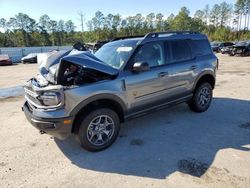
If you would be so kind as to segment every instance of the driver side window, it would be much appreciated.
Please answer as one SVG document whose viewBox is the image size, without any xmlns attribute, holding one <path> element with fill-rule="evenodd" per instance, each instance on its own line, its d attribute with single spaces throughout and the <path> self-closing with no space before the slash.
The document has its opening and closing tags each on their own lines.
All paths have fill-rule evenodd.
<svg viewBox="0 0 250 188">
<path fill-rule="evenodd" d="M 149 43 L 142 46 L 137 53 L 134 58 L 134 63 L 139 62 L 144 62 L 148 63 L 150 68 L 159 66 L 164 64 L 163 53 L 163 49 L 161 43 Z"/>
</svg>

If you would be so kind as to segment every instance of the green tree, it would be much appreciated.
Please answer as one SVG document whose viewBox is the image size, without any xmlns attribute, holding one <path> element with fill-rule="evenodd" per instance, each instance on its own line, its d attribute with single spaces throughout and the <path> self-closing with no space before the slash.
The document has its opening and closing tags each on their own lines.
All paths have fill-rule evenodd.
<svg viewBox="0 0 250 188">
<path fill-rule="evenodd" d="M 5 32 L 6 32 L 8 28 L 6 19 L 2 18 L 0 20 L 0 29 L 1 27 L 4 31 Z"/>
<path fill-rule="evenodd" d="M 209 25 L 210 19 L 210 8 L 208 4 L 207 4 L 203 10 L 204 14 L 204 20 L 207 25 Z"/>
<path fill-rule="evenodd" d="M 134 34 L 136 35 L 140 35 L 143 29 L 143 27 L 145 19 L 142 15 L 143 14 L 137 14 L 133 17 L 134 23 Z"/>
<path fill-rule="evenodd" d="M 151 13 L 147 15 L 146 18 L 147 27 L 148 27 L 150 32 L 154 30 L 155 26 L 154 22 L 155 24 L 155 14 L 153 13 Z"/>
<path fill-rule="evenodd" d="M 216 25 L 216 27 L 220 25 L 220 6 L 217 4 L 215 4 L 212 8 L 210 14 L 210 21 L 215 27 Z"/>
<path fill-rule="evenodd" d="M 56 45 L 60 45 L 61 41 L 59 37 L 58 32 L 57 21 L 53 20 L 50 20 L 48 24 L 48 28 L 50 33 L 51 33 L 53 43 L 51 44 Z"/>
<path fill-rule="evenodd" d="M 44 46 L 48 46 L 52 45 L 52 43 L 50 39 L 49 31 L 50 27 L 50 18 L 49 16 L 45 14 L 46 15 L 42 15 L 39 20 L 39 26 L 38 26 L 42 36 L 43 36 L 43 40 L 42 43 Z"/>
<path fill-rule="evenodd" d="M 59 20 L 57 24 L 57 29 L 58 33 L 59 37 L 58 35 L 59 40 L 60 40 L 58 45 L 63 45 L 65 38 L 65 24 L 63 20 Z"/>
<path fill-rule="evenodd" d="M 17 13 L 19 14 L 15 15 L 15 18 L 11 18 L 9 22 L 9 24 L 11 24 L 13 28 L 15 28 L 21 31 L 22 33 L 22 42 L 24 46 L 28 46 L 32 45 L 31 42 L 31 38 L 30 33 L 31 33 L 35 30 L 37 25 L 36 26 L 36 21 L 28 16 L 27 14 L 21 13 Z"/>
<path fill-rule="evenodd" d="M 190 30 L 191 28 L 192 20 L 190 16 L 189 17 L 190 12 L 189 11 L 186 7 L 182 7 L 180 11 L 173 20 L 172 22 L 172 26 L 171 27 L 175 30 Z"/>
<path fill-rule="evenodd" d="M 101 30 L 103 27 L 105 20 L 105 18 L 102 12 L 101 11 L 97 11 L 95 14 L 95 16 L 96 17 L 92 18 L 92 22 L 94 30 L 95 31 L 98 33 L 98 40 L 100 40 L 101 36 Z"/>
<path fill-rule="evenodd" d="M 20 13 L 8 20 L 1 18 L 0 21 L 0 25 L 2 33 L 0 31 L 0 46 L 14 46 L 67 45 L 71 45 L 76 41 L 93 42 L 99 40 L 113 39 L 118 36 L 139 35 L 143 35 L 149 32 L 175 30 L 191 30 L 203 32 L 212 40 L 240 40 L 249 39 L 250 34 L 249 30 L 250 12 L 250 0 L 237 0 L 233 9 L 231 4 L 224 2 L 212 6 L 211 11 L 209 6 L 207 5 L 202 9 L 196 11 L 193 17 L 190 16 L 190 12 L 186 7 L 182 7 L 177 15 L 171 14 L 165 19 L 164 15 L 160 13 L 151 13 L 144 17 L 141 13 L 123 18 L 118 14 L 108 14 L 105 16 L 102 12 L 98 11 L 96 12 L 94 17 L 88 21 L 86 23 L 88 30 L 86 31 L 76 31 L 75 23 L 70 20 L 66 21 L 62 20 L 53 20 L 47 15 L 42 15 L 39 20 L 38 24 L 26 14 Z M 230 28 L 232 13 L 232 9 L 235 14 L 233 23 L 237 26 L 237 31 L 234 30 L 234 27 Z M 244 26 L 244 31 L 238 31 L 243 28 Z"/>
<path fill-rule="evenodd" d="M 228 25 L 227 24 L 230 20 L 232 16 L 232 5 L 227 3 L 225 1 L 221 3 L 220 6 L 220 12 L 219 16 L 220 24 L 221 27 L 224 26 Z"/>
<path fill-rule="evenodd" d="M 241 30 L 242 22 L 242 18 L 244 11 L 245 4 L 245 0 L 237 0 L 235 4 L 235 11 L 234 11 L 237 16 L 237 20 L 238 24 L 237 29 L 238 31 Z"/>
<path fill-rule="evenodd" d="M 246 18 L 247 22 L 247 30 L 249 30 L 249 25 L 250 27 L 249 23 L 250 25 L 250 0 L 247 0 L 246 3 L 246 10 L 247 20 Z"/>
<path fill-rule="evenodd" d="M 205 14 L 205 12 L 201 10 L 197 10 L 194 15 L 194 18 L 197 18 L 201 20 L 204 20 Z"/>
<path fill-rule="evenodd" d="M 71 44 L 75 42 L 76 42 L 74 38 L 75 30 L 76 27 L 72 20 L 68 20 L 65 24 L 65 30 L 67 34 L 67 38 L 66 41 L 67 43 L 71 43 Z"/>
<path fill-rule="evenodd" d="M 157 15 L 156 13 L 156 30 L 159 31 L 163 31 L 164 29 L 164 19 L 163 21 L 164 15 L 162 13 L 158 13 Z"/>
<path fill-rule="evenodd" d="M 68 33 L 73 33 L 74 32 L 76 27 L 74 23 L 73 24 L 72 20 L 68 20 L 65 24 L 65 31 Z"/>
</svg>

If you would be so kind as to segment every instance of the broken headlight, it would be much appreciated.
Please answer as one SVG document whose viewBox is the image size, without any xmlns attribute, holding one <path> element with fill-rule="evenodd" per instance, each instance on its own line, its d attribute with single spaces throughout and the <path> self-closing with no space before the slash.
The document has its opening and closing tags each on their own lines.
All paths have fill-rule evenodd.
<svg viewBox="0 0 250 188">
<path fill-rule="evenodd" d="M 60 93 L 56 92 L 44 92 L 43 94 L 38 97 L 38 98 L 41 102 L 43 105 L 48 106 L 55 106 L 59 105 L 62 101 L 62 95 Z"/>
</svg>

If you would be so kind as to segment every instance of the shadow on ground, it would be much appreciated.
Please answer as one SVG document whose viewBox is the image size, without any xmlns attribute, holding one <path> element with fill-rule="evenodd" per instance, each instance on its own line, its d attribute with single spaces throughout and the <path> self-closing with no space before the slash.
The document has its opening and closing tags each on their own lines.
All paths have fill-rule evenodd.
<svg viewBox="0 0 250 188">
<path fill-rule="evenodd" d="M 63 141 L 54 140 L 64 154 L 76 165 L 81 168 L 103 172 L 163 179 L 175 171 L 180 171 L 195 176 L 199 177 L 204 174 L 212 163 L 218 151 L 222 149 L 231 148 L 243 151 L 250 151 L 245 145 L 250 144 L 250 130 L 248 126 L 250 123 L 250 101 L 225 98 L 215 98 L 210 108 L 207 112 L 199 114 L 191 112 L 185 104 L 159 111 L 149 115 L 126 122 L 122 127 L 119 137 L 111 147 L 104 151 L 96 153 L 87 152 L 80 147 L 73 137 Z"/>
</svg>

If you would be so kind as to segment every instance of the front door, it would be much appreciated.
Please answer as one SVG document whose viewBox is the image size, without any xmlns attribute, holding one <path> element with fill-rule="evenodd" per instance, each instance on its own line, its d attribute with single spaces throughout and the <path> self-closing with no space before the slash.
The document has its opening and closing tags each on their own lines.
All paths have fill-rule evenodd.
<svg viewBox="0 0 250 188">
<path fill-rule="evenodd" d="M 160 100 L 166 97 L 167 89 L 168 85 L 166 78 L 168 77 L 169 71 L 167 66 L 165 66 L 165 58 L 164 47 L 162 42 L 152 42 L 142 46 L 137 52 L 133 59 L 132 58 L 132 63 L 141 62 L 145 62 L 149 64 L 150 70 L 148 71 L 137 73 L 131 71 L 126 77 L 125 82 L 127 90 L 127 94 L 129 105 L 131 111 L 140 111 L 152 106 Z"/>
</svg>

